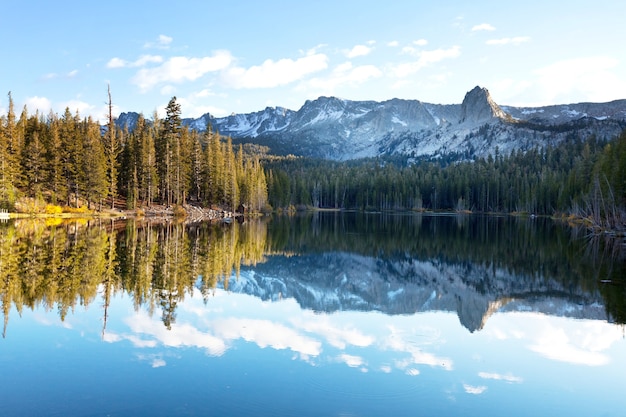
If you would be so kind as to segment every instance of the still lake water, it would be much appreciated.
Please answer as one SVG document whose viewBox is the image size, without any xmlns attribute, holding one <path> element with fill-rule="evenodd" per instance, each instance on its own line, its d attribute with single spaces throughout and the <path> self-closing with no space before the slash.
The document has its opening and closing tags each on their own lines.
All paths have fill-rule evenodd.
<svg viewBox="0 0 626 417">
<path fill-rule="evenodd" d="M 293 217 L 275 217 L 239 224 L 152 225 L 103 221 L 48 224 L 42 221 L 14 221 L 0 224 L 0 291 L 4 322 L 0 351 L 0 416 L 467 416 L 626 416 L 626 345 L 626 263 L 614 246 L 587 238 L 548 220 L 501 217 L 317 213 Z"/>
</svg>

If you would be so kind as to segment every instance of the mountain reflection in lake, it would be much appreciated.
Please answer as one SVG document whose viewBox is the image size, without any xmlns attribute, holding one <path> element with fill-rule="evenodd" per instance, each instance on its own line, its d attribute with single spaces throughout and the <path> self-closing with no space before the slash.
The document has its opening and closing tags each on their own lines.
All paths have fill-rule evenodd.
<svg viewBox="0 0 626 417">
<path fill-rule="evenodd" d="M 77 415 L 255 415 L 259 416 L 570 415 L 626 415 L 626 401 L 620 389 L 626 370 L 624 258 L 601 242 L 592 242 L 548 220 L 503 217 L 394 215 L 325 212 L 292 217 L 275 217 L 238 224 L 150 224 L 98 221 L 51 224 L 31 220 L 0 223 L 0 292 L 4 321 L 0 352 L 2 416 Z"/>
</svg>

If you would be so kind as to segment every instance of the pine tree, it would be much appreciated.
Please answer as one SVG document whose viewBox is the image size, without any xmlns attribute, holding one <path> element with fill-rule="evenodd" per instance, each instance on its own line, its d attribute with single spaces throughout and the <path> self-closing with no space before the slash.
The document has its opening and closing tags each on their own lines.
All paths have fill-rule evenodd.
<svg viewBox="0 0 626 417">
<path fill-rule="evenodd" d="M 140 114 L 136 125 L 132 135 L 136 156 L 138 198 L 150 207 L 151 202 L 154 197 L 157 184 L 157 177 L 155 163 L 155 158 L 154 137 L 153 132 L 146 122 L 142 114 Z"/>
<path fill-rule="evenodd" d="M 78 187 L 80 179 L 83 177 L 83 166 L 81 163 L 83 152 L 83 139 L 78 129 L 78 113 L 73 117 L 68 107 L 66 109 L 63 116 L 60 120 L 60 131 L 61 149 L 60 147 L 61 157 L 62 179 L 65 184 L 65 191 L 64 199 L 67 206 L 70 206 L 72 196 L 77 207 L 79 192 Z"/>
<path fill-rule="evenodd" d="M 225 169 L 224 158 L 220 135 L 209 131 L 205 134 L 208 136 L 207 140 L 208 144 L 206 152 L 207 158 L 207 170 L 208 198 L 210 203 L 222 203 L 224 196 L 223 184 L 224 182 L 224 173 Z"/>
<path fill-rule="evenodd" d="M 166 116 L 162 124 L 158 142 L 156 147 L 157 151 L 157 161 L 159 168 L 159 176 L 161 183 L 161 199 L 169 205 L 175 202 L 182 204 L 184 178 L 181 143 L 182 127 L 181 110 L 180 106 L 176 101 L 176 97 L 172 97 L 166 108 Z"/>
<path fill-rule="evenodd" d="M 191 186 L 192 162 L 191 158 L 193 145 L 190 131 L 186 128 L 182 128 L 181 130 L 178 160 L 178 166 L 177 179 L 179 191 L 178 204 L 185 204 L 189 195 Z"/>
<path fill-rule="evenodd" d="M 239 191 L 237 181 L 237 169 L 235 163 L 235 157 L 232 146 L 232 139 L 228 137 L 224 146 L 224 171 L 223 180 L 224 198 L 222 203 L 231 210 L 234 211 L 239 203 Z"/>
<path fill-rule="evenodd" d="M 82 133 L 85 139 L 82 156 L 84 178 L 81 182 L 81 192 L 87 200 L 88 208 L 91 208 L 91 202 L 100 202 L 106 197 L 108 192 L 107 167 L 107 162 L 104 149 L 101 141 L 100 126 L 90 118 L 83 122 Z"/>
<path fill-rule="evenodd" d="M 191 131 L 191 139 L 192 145 L 190 159 L 191 164 L 190 187 L 190 196 L 193 197 L 196 201 L 200 201 L 204 198 L 203 191 L 204 174 L 206 170 L 205 165 L 205 159 L 203 155 L 202 145 L 200 141 L 200 136 L 197 131 Z"/>
<path fill-rule="evenodd" d="M 110 84 L 107 89 L 108 97 L 107 129 L 103 139 L 103 145 L 107 163 L 107 173 L 108 195 L 111 200 L 111 208 L 115 210 L 115 199 L 117 196 L 118 166 L 118 157 L 121 151 L 120 139 L 118 136 L 112 112 L 113 110 L 111 95 Z"/>
<path fill-rule="evenodd" d="M 57 115 L 50 111 L 47 121 L 48 127 L 48 133 L 46 136 L 45 149 L 46 147 L 46 169 L 47 173 L 46 188 L 52 192 L 51 201 L 54 204 L 66 194 L 66 185 L 63 179 L 62 145 L 60 127 L 60 122 Z"/>
<path fill-rule="evenodd" d="M 26 187 L 29 196 L 34 197 L 40 197 L 45 180 L 45 169 L 46 165 L 45 152 L 45 126 L 42 122 L 38 113 L 34 116 L 31 116 L 28 120 L 25 135 L 25 140 L 22 152 L 21 161 L 25 187 Z"/>
<path fill-rule="evenodd" d="M 13 208 L 17 197 L 17 186 L 19 171 L 19 146 L 20 140 L 15 116 L 13 100 L 10 92 L 8 93 L 9 103 L 9 107 L 6 119 L 0 125 L 0 207 L 7 209 Z"/>
</svg>

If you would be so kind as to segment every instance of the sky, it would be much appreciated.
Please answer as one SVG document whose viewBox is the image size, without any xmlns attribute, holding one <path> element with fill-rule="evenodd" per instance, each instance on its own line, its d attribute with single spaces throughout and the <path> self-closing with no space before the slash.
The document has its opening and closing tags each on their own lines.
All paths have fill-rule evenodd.
<svg viewBox="0 0 626 417">
<path fill-rule="evenodd" d="M 0 38 L 4 40 L 0 61 L 0 116 L 7 113 L 10 92 L 18 114 L 25 105 L 29 114 L 70 111 L 102 121 L 106 119 L 109 86 L 115 115 L 130 111 L 140 112 L 150 119 L 155 111 L 162 117 L 168 101 L 175 96 L 184 117 L 198 117 L 208 112 L 217 117 L 259 111 L 269 106 L 298 110 L 305 102 L 323 96 L 334 96 L 349 100 L 413 99 L 436 104 L 461 103 L 466 92 L 478 85 L 487 88 L 498 105 L 533 106 L 626 99 L 626 24 L 626 2 L 620 0 L 570 1 L 525 0 L 520 2 L 443 0 L 437 1 L 324 0 L 303 2 L 278 0 L 250 1 L 170 1 L 154 0 L 150 2 L 61 0 L 7 1 L 0 5 Z"/>
</svg>

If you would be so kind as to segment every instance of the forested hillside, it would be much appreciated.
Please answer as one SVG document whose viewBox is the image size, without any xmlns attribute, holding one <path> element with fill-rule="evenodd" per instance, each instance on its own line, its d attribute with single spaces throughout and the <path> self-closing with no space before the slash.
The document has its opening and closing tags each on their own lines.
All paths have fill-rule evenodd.
<svg viewBox="0 0 626 417">
<path fill-rule="evenodd" d="M 273 207 L 298 206 L 367 210 L 446 210 L 507 213 L 516 212 L 543 215 L 564 214 L 587 218 L 594 226 L 613 229 L 624 229 L 626 220 L 626 133 L 622 133 L 619 137 L 609 142 L 599 141 L 593 136 L 583 140 L 573 140 L 559 146 L 515 152 L 509 155 L 495 155 L 473 161 L 457 162 L 429 161 L 413 164 L 378 158 L 358 161 L 340 162 L 299 158 L 285 158 L 267 165 L 270 202 Z"/>
</svg>

